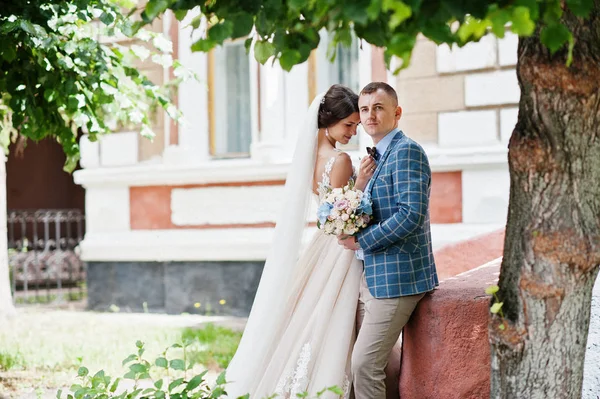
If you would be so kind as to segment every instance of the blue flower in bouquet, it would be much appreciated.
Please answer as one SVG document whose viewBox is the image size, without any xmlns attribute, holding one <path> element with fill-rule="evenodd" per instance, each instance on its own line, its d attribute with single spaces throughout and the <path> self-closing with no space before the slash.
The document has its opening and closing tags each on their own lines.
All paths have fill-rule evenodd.
<svg viewBox="0 0 600 399">
<path fill-rule="evenodd" d="M 357 209 L 358 213 L 363 213 L 368 215 L 372 215 L 373 212 L 372 207 L 372 202 L 370 197 L 368 194 L 364 194 L 361 199 L 361 201 Z"/>
<path fill-rule="evenodd" d="M 333 205 L 332 204 L 327 202 L 323 202 L 319 207 L 317 213 L 317 217 L 320 223 L 323 224 L 327 221 L 327 217 L 329 216 L 332 209 L 333 209 Z"/>
</svg>

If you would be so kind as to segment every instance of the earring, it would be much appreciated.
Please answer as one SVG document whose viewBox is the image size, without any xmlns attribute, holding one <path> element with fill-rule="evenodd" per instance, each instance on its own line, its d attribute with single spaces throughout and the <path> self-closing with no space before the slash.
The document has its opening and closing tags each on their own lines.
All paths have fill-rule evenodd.
<svg viewBox="0 0 600 399">
<path fill-rule="evenodd" d="M 329 137 L 328 129 L 326 127 L 325 133 L 326 137 Z"/>
</svg>

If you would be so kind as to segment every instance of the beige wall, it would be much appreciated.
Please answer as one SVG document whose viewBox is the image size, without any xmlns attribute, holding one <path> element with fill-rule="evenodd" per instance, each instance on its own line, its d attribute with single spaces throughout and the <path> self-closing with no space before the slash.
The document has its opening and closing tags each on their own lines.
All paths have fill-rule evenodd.
<svg viewBox="0 0 600 399">
<path fill-rule="evenodd" d="M 475 145 L 487 145 L 500 144 L 508 136 L 506 132 L 516 115 L 515 107 L 518 101 L 518 87 L 514 70 L 516 59 L 516 37 L 508 33 L 504 39 L 486 36 L 479 42 L 451 50 L 445 45 L 437 46 L 432 42 L 422 37 L 417 41 L 410 67 L 400 72 L 394 81 L 403 111 L 400 127 L 410 136 L 422 143 L 437 144 L 441 146 L 464 145 L 471 143 Z"/>
</svg>

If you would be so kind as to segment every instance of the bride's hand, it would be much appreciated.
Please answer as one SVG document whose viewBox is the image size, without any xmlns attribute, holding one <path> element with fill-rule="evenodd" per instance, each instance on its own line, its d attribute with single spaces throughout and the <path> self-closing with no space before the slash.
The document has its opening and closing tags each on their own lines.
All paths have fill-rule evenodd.
<svg viewBox="0 0 600 399">
<path fill-rule="evenodd" d="M 364 191 L 368 182 L 373 175 L 377 165 L 374 159 L 370 156 L 365 156 L 361 161 L 356 181 L 355 186 L 358 190 Z"/>
</svg>

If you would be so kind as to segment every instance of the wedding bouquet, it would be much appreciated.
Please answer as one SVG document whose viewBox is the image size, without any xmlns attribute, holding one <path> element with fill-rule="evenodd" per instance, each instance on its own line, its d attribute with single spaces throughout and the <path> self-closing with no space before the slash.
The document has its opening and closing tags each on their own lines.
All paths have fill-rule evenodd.
<svg viewBox="0 0 600 399">
<path fill-rule="evenodd" d="M 323 230 L 325 234 L 334 235 L 353 235 L 361 229 L 367 226 L 371 218 L 372 212 L 372 204 L 369 195 L 355 188 L 352 183 L 341 188 L 335 188 L 331 189 L 323 196 L 317 212 L 317 227 Z"/>
</svg>

